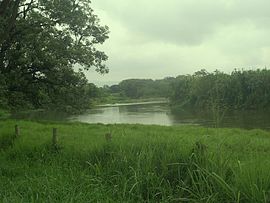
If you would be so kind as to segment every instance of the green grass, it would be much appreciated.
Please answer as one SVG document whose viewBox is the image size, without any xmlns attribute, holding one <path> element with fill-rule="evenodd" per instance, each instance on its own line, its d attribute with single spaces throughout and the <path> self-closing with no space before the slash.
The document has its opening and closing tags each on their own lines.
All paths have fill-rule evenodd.
<svg viewBox="0 0 270 203">
<path fill-rule="evenodd" d="M 0 119 L 4 119 L 10 116 L 10 113 L 6 110 L 0 109 Z"/>
<path fill-rule="evenodd" d="M 270 133 L 262 130 L 219 129 L 209 129 L 200 127 L 184 126 L 169 127 L 134 125 L 93 125 L 78 123 L 40 123 L 8 120 L 0 122 L 0 202 L 229 202 L 241 202 L 245 203 L 270 202 Z M 52 147 L 52 130 L 55 126 L 58 130 L 58 147 Z M 21 134 L 19 138 L 14 136 L 14 124 L 20 125 Z M 112 131 L 112 141 L 106 141 L 104 135 Z"/>
</svg>

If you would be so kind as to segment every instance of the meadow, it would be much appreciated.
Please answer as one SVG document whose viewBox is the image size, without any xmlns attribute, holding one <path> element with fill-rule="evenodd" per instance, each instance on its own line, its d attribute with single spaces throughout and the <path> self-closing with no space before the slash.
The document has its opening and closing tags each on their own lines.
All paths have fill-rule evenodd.
<svg viewBox="0 0 270 203">
<path fill-rule="evenodd" d="M 270 132 L 259 130 L 225 129 L 206 128 L 197 126 L 175 126 L 171 127 L 121 124 L 121 125 L 39 122 L 7 120 L 0 122 L 0 202 L 226 202 L 240 202 L 247 203 L 270 202 L 270 172 Z M 57 128 L 58 142 L 53 146 L 52 142 L 52 128 Z M 13 129 L 16 124 L 20 127 L 20 135 L 16 137 Z M 111 139 L 106 139 L 106 133 L 111 133 Z"/>
</svg>

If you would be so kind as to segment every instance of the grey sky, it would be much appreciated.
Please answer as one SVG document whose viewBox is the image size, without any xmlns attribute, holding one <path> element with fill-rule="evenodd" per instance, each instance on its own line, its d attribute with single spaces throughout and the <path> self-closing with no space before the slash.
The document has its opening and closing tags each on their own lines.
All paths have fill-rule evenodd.
<svg viewBox="0 0 270 203">
<path fill-rule="evenodd" d="M 110 28 L 110 39 L 105 42 L 101 47 L 109 56 L 107 64 L 110 69 L 110 73 L 104 76 L 99 75 L 92 70 L 86 73 L 89 81 L 99 84 L 108 84 L 130 78 L 162 78 L 168 76 L 176 76 L 182 74 L 190 74 L 200 69 L 204 68 L 210 71 L 217 69 L 229 72 L 236 68 L 242 68 L 247 69 L 268 67 L 270 64 L 270 0 L 135 0 L 93 0 L 92 6 L 96 14 L 100 17 L 102 24 L 107 24 Z"/>
</svg>

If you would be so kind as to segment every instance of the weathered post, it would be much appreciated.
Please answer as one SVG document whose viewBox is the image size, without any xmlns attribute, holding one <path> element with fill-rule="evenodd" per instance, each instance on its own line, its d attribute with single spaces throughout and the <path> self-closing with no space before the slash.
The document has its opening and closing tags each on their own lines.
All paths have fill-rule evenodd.
<svg viewBox="0 0 270 203">
<path fill-rule="evenodd" d="M 106 141 L 109 142 L 111 141 L 112 137 L 112 133 L 106 133 L 105 136 Z"/>
<path fill-rule="evenodd" d="M 57 145 L 57 128 L 53 128 L 53 132 L 52 141 L 53 147 L 56 147 Z"/>
<path fill-rule="evenodd" d="M 15 125 L 15 136 L 18 137 L 20 136 L 20 129 L 18 125 Z"/>
</svg>

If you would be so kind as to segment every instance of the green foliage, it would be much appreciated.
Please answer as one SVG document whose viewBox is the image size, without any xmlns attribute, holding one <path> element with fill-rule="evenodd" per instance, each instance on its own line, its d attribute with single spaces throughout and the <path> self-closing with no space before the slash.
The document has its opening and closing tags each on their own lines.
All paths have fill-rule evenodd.
<svg viewBox="0 0 270 203">
<path fill-rule="evenodd" d="M 110 87 L 110 92 L 113 93 L 120 93 L 122 97 L 125 97 L 133 99 L 146 98 L 154 98 L 169 97 L 170 93 L 170 85 L 174 78 L 165 78 L 161 80 L 141 79 L 133 79 L 125 80 L 119 83 L 119 85 L 114 85 Z"/>
<path fill-rule="evenodd" d="M 0 74 L 0 109 L 3 108 L 7 108 L 7 104 L 8 102 L 6 97 L 5 96 L 7 92 L 7 89 L 5 79 L 3 76 L 3 75 Z"/>
<path fill-rule="evenodd" d="M 1 78 L 5 78 L 5 82 L 6 86 L 4 95 L 8 105 L 13 108 L 36 108 L 54 106 L 59 106 L 60 102 L 64 106 L 82 108 L 86 106 L 85 95 L 78 95 L 88 88 L 82 71 L 76 72 L 73 69 L 75 65 L 80 65 L 85 71 L 94 66 L 99 73 L 107 73 L 109 69 L 102 63 L 108 59 L 105 53 L 96 49 L 96 44 L 102 44 L 108 37 L 108 26 L 101 26 L 98 17 L 92 12 L 90 0 L 83 0 L 79 1 L 75 0 L 49 1 L 43 0 L 19 1 L 5 0 L 0 3 L 0 27 L 7 27 L 6 31 L 0 34 L 0 84 Z M 0 95 L 3 91 L 0 88 Z"/>
<path fill-rule="evenodd" d="M 166 127 L 158 126 L 128 125 L 92 125 L 76 123 L 37 123 L 21 121 L 15 122 L 21 127 L 21 136 L 13 140 L 15 121 L 2 121 L 0 125 L 0 187 L 0 201 L 5 202 L 132 202 L 233 202 L 246 203 L 269 202 L 269 187 L 270 183 L 269 168 L 270 143 L 269 132 L 259 130 L 219 129 L 218 135 L 216 129 L 207 129 L 199 127 L 183 126 Z M 58 130 L 58 143 L 59 147 L 56 152 L 52 146 L 52 130 L 55 126 Z M 105 135 L 108 131 L 112 133 L 112 138 L 111 142 L 106 142 Z"/>
<path fill-rule="evenodd" d="M 120 97 L 125 100 L 126 99 L 158 98 L 165 97 L 170 98 L 173 110 L 187 108 L 209 110 L 213 112 L 214 119 L 219 123 L 224 113 L 228 109 L 254 109 L 256 110 L 269 108 L 270 104 L 270 70 L 265 69 L 259 70 L 252 70 L 246 71 L 234 70 L 231 74 L 227 74 L 217 71 L 210 73 L 203 69 L 191 75 L 181 75 L 174 78 L 166 78 L 161 80 L 141 79 L 133 79 L 125 80 L 104 90 L 106 91 L 108 97 Z"/>
<path fill-rule="evenodd" d="M 194 75 L 178 76 L 172 85 L 173 93 L 171 96 L 172 105 L 179 105 L 183 107 L 190 107 L 200 109 L 209 109 L 213 108 L 217 110 L 220 109 L 262 109 L 269 108 L 270 104 L 270 70 L 264 69 L 263 70 L 245 71 L 234 70 L 231 74 L 227 74 L 217 71 L 213 73 L 209 73 L 204 70 L 196 72 Z"/>
</svg>

